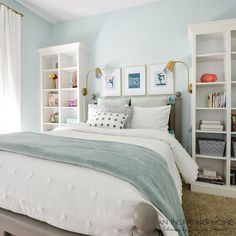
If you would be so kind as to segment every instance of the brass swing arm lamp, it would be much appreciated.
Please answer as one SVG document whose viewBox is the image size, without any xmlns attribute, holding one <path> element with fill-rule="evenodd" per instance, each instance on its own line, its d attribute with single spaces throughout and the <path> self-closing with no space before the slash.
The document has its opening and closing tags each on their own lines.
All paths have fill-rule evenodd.
<svg viewBox="0 0 236 236">
<path fill-rule="evenodd" d="M 187 70 L 187 74 L 188 88 L 188 92 L 191 93 L 192 93 L 192 83 L 190 83 L 189 68 L 189 67 L 185 62 L 181 61 L 176 61 L 173 60 L 169 61 L 164 70 L 165 70 L 173 72 L 176 64 L 177 63 L 183 64 L 185 66 Z"/>
<path fill-rule="evenodd" d="M 86 82 L 85 80 L 86 84 L 85 86 L 82 90 L 82 94 L 83 96 L 87 96 L 88 92 L 88 79 L 91 72 L 95 71 L 96 78 L 99 78 L 97 79 L 101 78 L 102 74 L 102 70 L 98 67 L 94 68 L 96 69 L 90 69 L 92 70 L 88 71 L 86 77 Z"/>
</svg>

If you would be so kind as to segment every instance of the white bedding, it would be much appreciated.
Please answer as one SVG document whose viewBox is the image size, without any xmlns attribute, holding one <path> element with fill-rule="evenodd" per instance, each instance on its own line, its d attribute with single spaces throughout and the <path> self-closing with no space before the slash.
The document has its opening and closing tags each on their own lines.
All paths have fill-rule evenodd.
<svg viewBox="0 0 236 236">
<path fill-rule="evenodd" d="M 54 226 L 70 231 L 91 235 L 112 236 L 112 235 L 129 236 L 133 235 L 133 212 L 135 207 L 141 202 L 149 202 L 134 186 L 122 180 L 104 173 L 90 169 L 73 165 L 48 161 L 11 153 L 0 151 L 0 207 L 6 209 L 46 222 Z M 177 141 L 170 135 L 163 132 L 148 130 L 126 130 L 122 131 L 96 128 L 92 128 L 85 124 L 79 124 L 66 129 L 50 132 L 51 135 L 55 135 L 86 139 L 114 141 L 139 145 L 153 150 L 159 153 L 166 161 L 176 186 L 180 200 L 182 195 L 182 184 L 178 169 L 187 183 L 195 180 L 197 175 L 197 166 Z M 177 235 L 170 223 L 167 225 L 160 225 L 165 235 Z M 157 208 L 159 220 L 166 219 Z"/>
</svg>

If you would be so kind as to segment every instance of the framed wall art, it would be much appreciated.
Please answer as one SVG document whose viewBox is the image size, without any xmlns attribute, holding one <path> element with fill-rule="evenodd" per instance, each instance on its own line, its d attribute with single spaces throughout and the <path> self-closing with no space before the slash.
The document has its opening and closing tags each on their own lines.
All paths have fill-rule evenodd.
<svg viewBox="0 0 236 236">
<path fill-rule="evenodd" d="M 144 95 L 146 94 L 146 66 L 135 66 L 133 67 L 128 67 L 124 68 L 123 87 L 123 95 L 127 96 Z"/>
<path fill-rule="evenodd" d="M 102 97 L 111 96 L 121 96 L 121 68 L 117 68 L 113 69 L 103 69 L 102 72 L 103 74 L 101 80 L 101 95 Z"/>
<path fill-rule="evenodd" d="M 169 71 L 165 70 L 165 68 L 166 64 L 157 64 L 153 65 L 150 65 L 148 69 L 148 93 L 149 95 L 168 94 L 173 94 L 174 92 L 174 84 L 173 73 Z"/>
</svg>

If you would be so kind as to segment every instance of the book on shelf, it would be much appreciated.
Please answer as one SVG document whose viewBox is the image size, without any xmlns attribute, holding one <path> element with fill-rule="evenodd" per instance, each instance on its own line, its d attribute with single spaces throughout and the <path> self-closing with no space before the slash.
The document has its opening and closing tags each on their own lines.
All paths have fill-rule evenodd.
<svg viewBox="0 0 236 236">
<path fill-rule="evenodd" d="M 220 125 L 223 123 L 220 121 L 211 121 L 201 120 L 201 124 L 204 125 Z"/>
<path fill-rule="evenodd" d="M 225 108 L 226 106 L 226 96 L 225 92 L 219 92 L 217 93 L 211 93 L 207 95 L 207 107 L 216 108 Z"/>
<path fill-rule="evenodd" d="M 231 117 L 231 122 L 232 120 L 231 124 L 232 124 L 231 130 L 232 132 L 236 132 L 236 114 L 232 114 Z"/>
<path fill-rule="evenodd" d="M 204 168 L 203 167 L 202 172 L 204 176 L 212 177 L 216 178 L 217 176 L 217 172 L 216 171 L 209 168 Z"/>
<path fill-rule="evenodd" d="M 224 127 L 221 123 L 221 121 L 201 121 L 200 124 L 200 130 L 205 131 L 223 131 Z"/>
<path fill-rule="evenodd" d="M 223 125 L 216 125 L 218 126 L 214 125 L 200 125 L 200 130 L 207 131 L 223 131 Z"/>
<path fill-rule="evenodd" d="M 199 171 L 197 179 L 197 181 L 202 182 L 213 184 L 222 185 L 224 184 L 224 179 L 217 173 L 216 172 L 216 177 L 212 176 L 207 176 L 203 174 L 203 170 Z"/>
</svg>

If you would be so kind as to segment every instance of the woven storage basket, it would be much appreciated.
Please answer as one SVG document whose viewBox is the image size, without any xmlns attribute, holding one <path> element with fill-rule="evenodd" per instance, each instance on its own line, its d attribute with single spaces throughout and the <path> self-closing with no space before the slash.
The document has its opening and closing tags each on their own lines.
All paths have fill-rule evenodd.
<svg viewBox="0 0 236 236">
<path fill-rule="evenodd" d="M 198 140 L 200 156 L 201 155 L 218 156 L 223 157 L 224 155 L 226 142 L 224 140 L 214 139 L 207 139 L 199 138 Z"/>
</svg>

